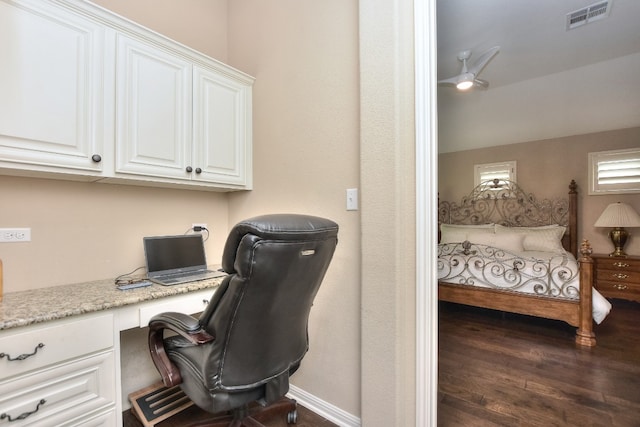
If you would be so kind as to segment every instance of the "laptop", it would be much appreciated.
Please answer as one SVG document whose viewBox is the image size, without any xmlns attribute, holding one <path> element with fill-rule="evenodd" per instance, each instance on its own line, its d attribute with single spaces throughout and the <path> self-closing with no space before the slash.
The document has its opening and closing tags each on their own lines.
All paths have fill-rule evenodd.
<svg viewBox="0 0 640 427">
<path fill-rule="evenodd" d="M 167 286 L 224 276 L 225 272 L 217 270 L 208 270 L 207 265 L 202 235 L 198 234 L 162 236 L 143 237 L 143 241 L 148 279 L 152 282 Z"/>
</svg>

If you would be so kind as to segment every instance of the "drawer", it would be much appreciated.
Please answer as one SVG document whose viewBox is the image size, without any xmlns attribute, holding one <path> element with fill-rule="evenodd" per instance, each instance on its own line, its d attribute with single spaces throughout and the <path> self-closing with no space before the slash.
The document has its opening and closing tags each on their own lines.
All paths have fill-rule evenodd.
<svg viewBox="0 0 640 427">
<path fill-rule="evenodd" d="M 597 261 L 598 269 L 619 271 L 621 270 L 635 272 L 640 272 L 640 260 L 636 259 L 623 258 L 607 257 L 598 257 Z"/>
<path fill-rule="evenodd" d="M 602 269 L 598 268 L 596 274 L 596 280 L 616 281 L 620 282 L 629 283 L 635 283 L 640 284 L 640 271 L 622 270 L 618 270 Z"/>
<path fill-rule="evenodd" d="M 640 303 L 640 284 L 626 283 L 619 281 L 608 281 L 598 280 L 596 287 L 601 293 L 607 297 L 639 301 Z"/>
<path fill-rule="evenodd" d="M 139 326 L 144 327 L 148 326 L 149 320 L 155 315 L 166 312 L 178 312 L 188 314 L 193 314 L 202 312 L 208 304 L 216 289 L 209 289 L 203 291 L 191 293 L 152 303 L 147 304 L 139 309 Z"/>
<path fill-rule="evenodd" d="M 115 368 L 115 355 L 113 350 L 108 350 L 98 354 L 30 373 L 0 382 L 0 413 L 5 415 L 3 422 L 8 423 L 10 416 L 13 420 L 10 425 L 18 427 L 27 426 L 60 426 L 83 425 L 95 416 L 115 410 L 116 389 Z M 86 425 L 101 425 L 90 423 Z"/>
<path fill-rule="evenodd" d="M 115 408 L 105 412 L 94 415 L 75 424 L 72 424 L 72 426 L 87 427 L 110 427 L 117 426 L 117 417 Z"/>
<path fill-rule="evenodd" d="M 45 324 L 12 329 L 0 332 L 0 353 L 4 356 L 0 357 L 0 380 L 41 368 L 52 364 L 113 347 L 114 331 L 112 313 L 95 316 L 76 318 L 71 318 Z"/>
</svg>

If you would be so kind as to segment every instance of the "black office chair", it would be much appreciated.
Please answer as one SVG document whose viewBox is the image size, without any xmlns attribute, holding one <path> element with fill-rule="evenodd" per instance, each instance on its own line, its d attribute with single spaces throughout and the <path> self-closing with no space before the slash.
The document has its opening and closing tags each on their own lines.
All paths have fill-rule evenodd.
<svg viewBox="0 0 640 427">
<path fill-rule="evenodd" d="M 179 384 L 186 395 L 199 407 L 210 413 L 225 413 L 197 425 L 224 426 L 261 426 L 260 421 L 276 414 L 288 414 L 287 423 L 295 423 L 297 416 L 295 401 L 284 397 L 289 388 L 289 377 L 295 372 L 308 349 L 307 322 L 313 301 L 332 258 L 337 242 L 338 225 L 330 220 L 312 216 L 291 214 L 278 214 L 255 217 L 238 223 L 231 231 L 224 248 L 221 267 L 230 275 L 225 278 L 199 319 L 179 313 L 163 313 L 150 320 L 149 344 L 153 361 L 161 375 L 165 386 L 170 387 Z M 176 335 L 164 337 L 164 329 L 172 330 Z"/>
</svg>

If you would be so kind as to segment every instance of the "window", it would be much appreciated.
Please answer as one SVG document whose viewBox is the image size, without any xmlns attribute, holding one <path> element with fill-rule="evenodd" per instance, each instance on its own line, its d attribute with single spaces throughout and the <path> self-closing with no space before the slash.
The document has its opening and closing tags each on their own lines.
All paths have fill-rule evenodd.
<svg viewBox="0 0 640 427">
<path fill-rule="evenodd" d="M 505 161 L 505 162 L 486 164 L 479 164 L 474 166 L 474 185 L 477 186 L 483 182 L 495 179 L 516 181 L 516 161 Z"/>
<path fill-rule="evenodd" d="M 589 195 L 620 193 L 640 193 L 640 149 L 627 149 L 625 150 L 617 150 L 598 152 L 588 154 L 589 172 Z"/>
</svg>

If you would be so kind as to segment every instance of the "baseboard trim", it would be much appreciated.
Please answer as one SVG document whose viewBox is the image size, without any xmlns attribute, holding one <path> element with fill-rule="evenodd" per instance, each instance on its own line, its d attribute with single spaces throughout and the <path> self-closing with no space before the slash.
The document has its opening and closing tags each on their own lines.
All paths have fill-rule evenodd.
<svg viewBox="0 0 640 427">
<path fill-rule="evenodd" d="M 288 396 L 294 399 L 304 407 L 316 413 L 326 419 L 336 424 L 341 427 L 361 427 L 361 419 L 303 390 L 291 384 Z"/>
</svg>

